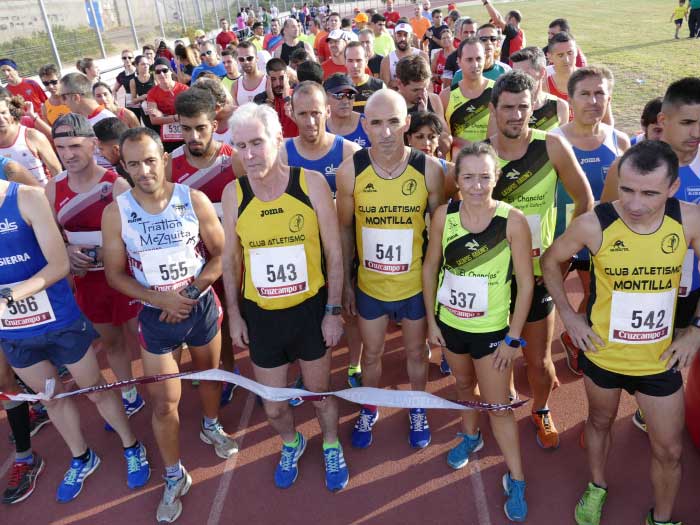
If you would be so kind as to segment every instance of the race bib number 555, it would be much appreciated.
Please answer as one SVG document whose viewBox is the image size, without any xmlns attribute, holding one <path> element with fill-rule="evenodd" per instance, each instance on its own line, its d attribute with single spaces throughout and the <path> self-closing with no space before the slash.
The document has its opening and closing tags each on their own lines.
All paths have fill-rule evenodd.
<svg viewBox="0 0 700 525">
<path fill-rule="evenodd" d="M 672 321 L 677 291 L 675 288 L 665 292 L 655 293 L 631 293 L 614 291 L 612 297 L 609 336 L 609 341 L 627 344 L 645 344 L 656 343 L 670 337 L 672 333 Z"/>
</svg>

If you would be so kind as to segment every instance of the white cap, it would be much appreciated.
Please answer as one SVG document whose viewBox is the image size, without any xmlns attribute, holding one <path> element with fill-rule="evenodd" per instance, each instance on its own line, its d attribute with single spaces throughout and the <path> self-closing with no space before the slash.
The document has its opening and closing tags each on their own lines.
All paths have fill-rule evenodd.
<svg viewBox="0 0 700 525">
<path fill-rule="evenodd" d="M 330 32 L 327 37 L 327 40 L 343 40 L 350 41 L 356 39 L 355 33 L 350 33 L 341 29 L 335 29 Z"/>
<path fill-rule="evenodd" d="M 394 32 L 398 32 L 400 31 L 405 32 L 408 34 L 412 34 L 413 32 L 412 27 L 410 24 L 406 23 L 398 23 L 394 28 Z"/>
</svg>

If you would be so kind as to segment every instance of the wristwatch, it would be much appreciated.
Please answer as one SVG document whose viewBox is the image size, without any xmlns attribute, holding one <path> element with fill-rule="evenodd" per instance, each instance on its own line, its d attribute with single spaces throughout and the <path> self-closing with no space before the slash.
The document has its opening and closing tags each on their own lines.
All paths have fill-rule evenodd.
<svg viewBox="0 0 700 525">
<path fill-rule="evenodd" d="M 7 287 L 5 288 L 0 289 L 0 297 L 1 299 L 5 299 L 7 305 L 9 306 L 13 304 L 14 303 L 13 292 L 11 288 Z"/>
<path fill-rule="evenodd" d="M 194 284 L 190 284 L 190 285 L 180 291 L 180 294 L 185 297 L 191 299 L 196 300 L 201 296 L 201 291 Z"/>
<path fill-rule="evenodd" d="M 696 327 L 696 328 L 700 328 L 700 317 L 695 317 L 690 321 L 690 325 Z M 0 290 L 0 294 L 2 294 L 2 290 Z"/>
<path fill-rule="evenodd" d="M 325 313 L 328 314 L 336 316 L 336 315 L 340 315 L 342 310 L 342 306 L 338 305 L 325 304 Z"/>
<path fill-rule="evenodd" d="M 504 339 L 504 342 L 509 346 L 513 348 L 525 348 L 527 344 L 526 341 L 522 338 L 513 338 L 508 335 L 506 335 Z"/>
</svg>

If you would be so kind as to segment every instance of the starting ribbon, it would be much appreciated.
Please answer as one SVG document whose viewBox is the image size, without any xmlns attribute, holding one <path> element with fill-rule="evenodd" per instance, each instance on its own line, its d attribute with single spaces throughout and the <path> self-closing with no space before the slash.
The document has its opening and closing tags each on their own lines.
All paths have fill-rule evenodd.
<svg viewBox="0 0 700 525">
<path fill-rule="evenodd" d="M 29 401 L 39 401 L 65 398 L 90 393 L 110 390 L 130 385 L 154 383 L 171 379 L 181 379 L 205 381 L 218 381 L 232 383 L 252 392 L 269 401 L 285 401 L 295 398 L 301 398 L 312 401 L 319 401 L 331 395 L 357 404 L 373 405 L 382 407 L 494 411 L 510 410 L 524 405 L 528 400 L 517 400 L 509 404 L 496 404 L 477 401 L 451 401 L 423 391 L 404 391 L 365 387 L 360 387 L 329 392 L 319 393 L 293 388 L 269 387 L 237 374 L 217 369 L 196 372 L 183 372 L 148 376 L 102 385 L 83 388 L 54 395 L 55 386 L 53 378 L 47 381 L 44 392 L 36 394 L 9 394 L 0 392 L 0 400 Z"/>
</svg>

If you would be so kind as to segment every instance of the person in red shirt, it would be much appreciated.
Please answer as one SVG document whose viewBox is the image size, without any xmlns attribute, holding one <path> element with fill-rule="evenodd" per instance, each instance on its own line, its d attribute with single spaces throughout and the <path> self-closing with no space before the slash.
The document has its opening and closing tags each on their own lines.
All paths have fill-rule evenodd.
<svg viewBox="0 0 700 525">
<path fill-rule="evenodd" d="M 299 131 L 297 125 L 290 116 L 291 89 L 287 72 L 287 65 L 281 58 L 271 58 L 266 65 L 266 71 L 267 75 L 265 92 L 259 94 L 252 100 L 259 104 L 266 103 L 272 106 L 277 113 L 281 125 L 284 139 L 299 136 Z"/>
<path fill-rule="evenodd" d="M 334 12 L 329 15 L 326 20 L 326 28 L 327 32 L 321 31 L 316 34 L 316 38 L 314 45 L 319 62 L 322 63 L 330 58 L 331 55 L 327 38 L 330 33 L 341 28 L 341 19 L 339 14 Z"/>
<path fill-rule="evenodd" d="M 221 18 L 220 21 L 221 32 L 217 35 L 215 40 L 218 47 L 219 53 L 227 48 L 228 44 L 232 43 L 236 46 L 238 42 L 238 38 L 235 32 L 231 31 L 231 28 L 229 22 L 226 18 Z"/>
<path fill-rule="evenodd" d="M 321 63 L 324 74 L 324 80 L 334 73 L 346 74 L 345 56 L 344 52 L 348 41 L 355 40 L 356 36 L 352 33 L 338 29 L 333 31 L 328 35 L 327 40 L 331 55 L 329 59 Z M 371 75 L 371 71 L 366 67 L 366 73 Z"/>
<path fill-rule="evenodd" d="M 147 93 L 147 106 L 152 125 L 160 126 L 160 134 L 166 151 L 171 152 L 183 143 L 179 122 L 179 118 L 175 111 L 175 97 L 181 92 L 186 91 L 188 87 L 175 81 L 173 77 L 173 73 L 168 60 L 164 58 L 156 58 L 154 65 L 154 73 L 156 85 Z"/>
<path fill-rule="evenodd" d="M 12 94 L 22 96 L 24 100 L 32 103 L 36 114 L 41 115 L 41 109 L 42 105 L 48 98 L 39 84 L 31 79 L 22 79 L 18 71 L 18 65 L 11 59 L 3 57 L 0 61 L 0 70 L 5 76 L 8 91 Z"/>
<path fill-rule="evenodd" d="M 386 10 L 383 15 L 386 20 L 386 28 L 390 29 L 394 28 L 399 21 L 400 17 L 400 13 L 394 9 L 394 4 L 393 0 L 386 0 Z"/>
<path fill-rule="evenodd" d="M 512 65 L 509 59 L 510 55 L 518 51 L 525 46 L 525 35 L 519 24 L 522 22 L 522 16 L 520 12 L 516 10 L 509 11 L 504 18 L 491 4 L 489 0 L 483 0 L 483 4 L 486 8 L 493 24 L 503 33 L 504 39 L 501 50 L 500 61 Z"/>
</svg>

